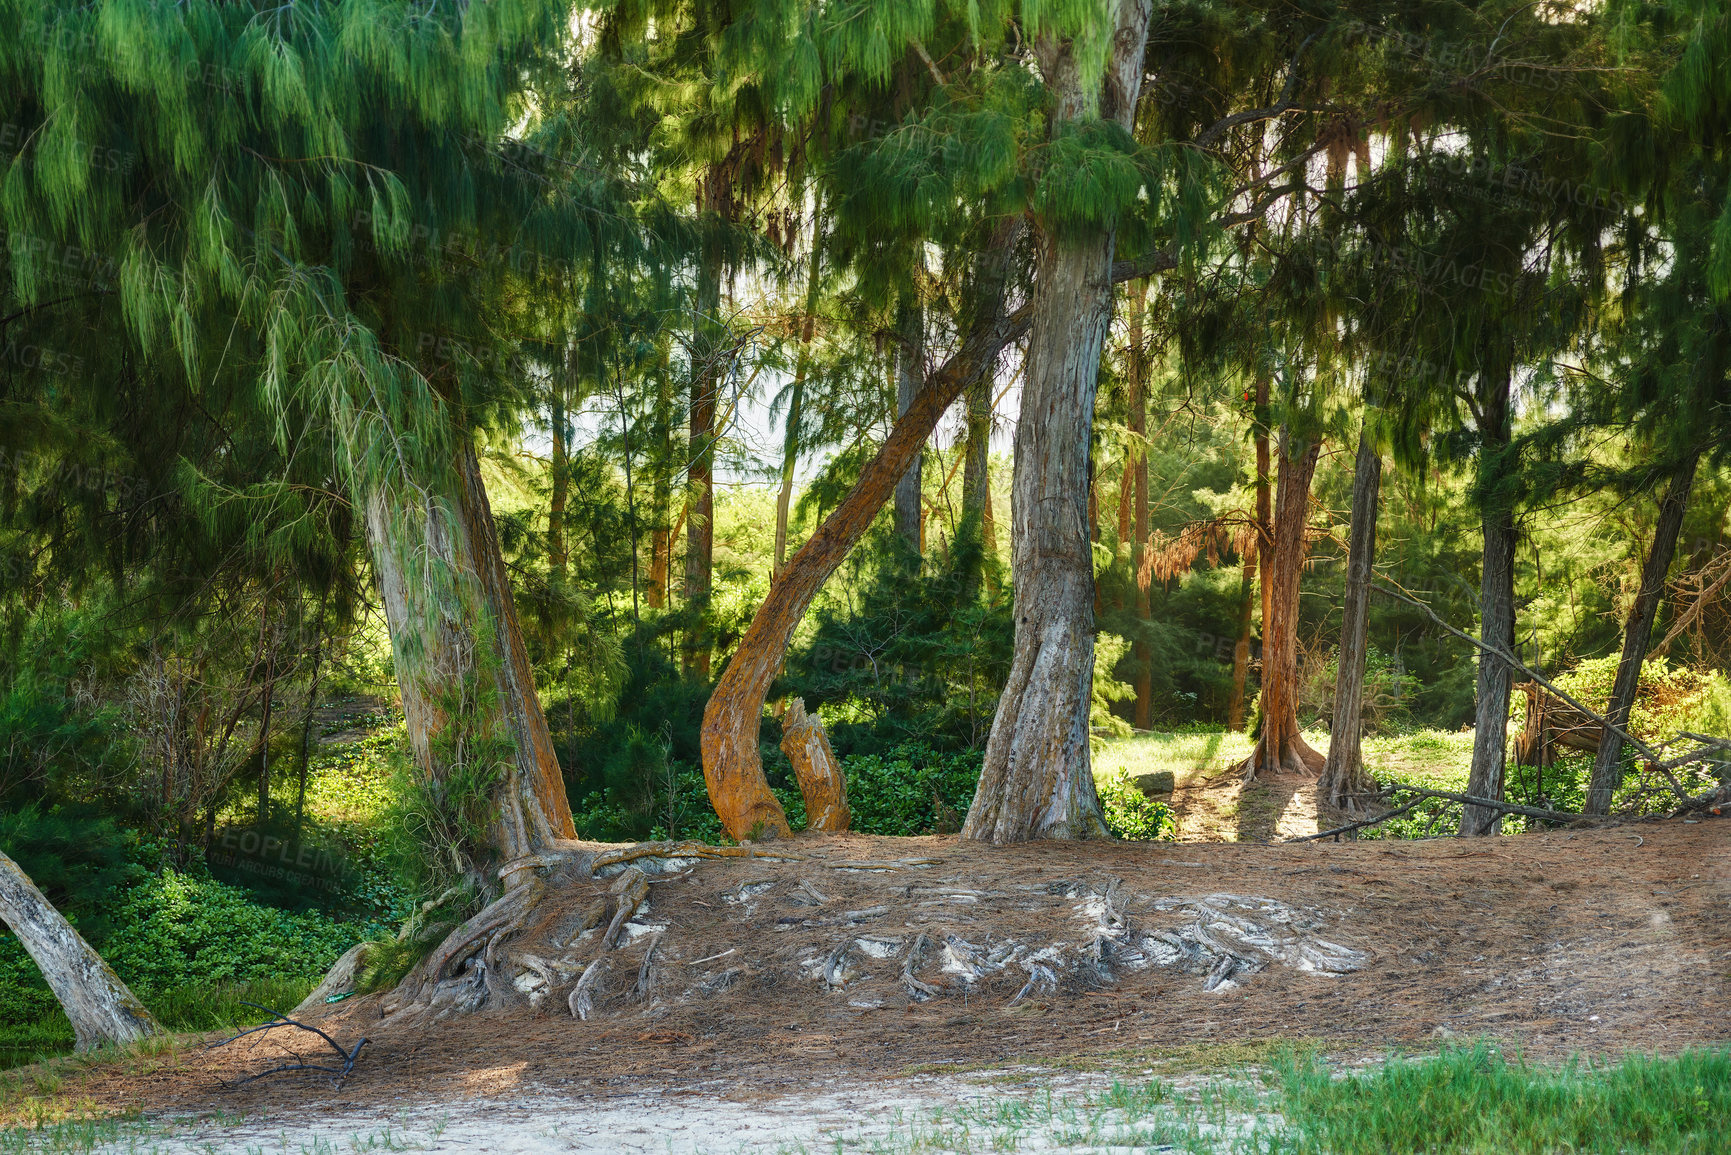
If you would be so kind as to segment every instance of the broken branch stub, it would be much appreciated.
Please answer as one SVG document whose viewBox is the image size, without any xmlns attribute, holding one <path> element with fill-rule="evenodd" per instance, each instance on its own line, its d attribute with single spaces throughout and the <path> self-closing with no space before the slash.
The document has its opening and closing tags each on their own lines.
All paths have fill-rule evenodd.
<svg viewBox="0 0 1731 1155">
<path fill-rule="evenodd" d="M 792 698 L 783 715 L 783 735 L 781 747 L 791 763 L 805 803 L 808 830 L 840 833 L 849 829 L 851 818 L 844 775 L 833 752 L 820 716 L 808 713 L 801 698 Z"/>
</svg>

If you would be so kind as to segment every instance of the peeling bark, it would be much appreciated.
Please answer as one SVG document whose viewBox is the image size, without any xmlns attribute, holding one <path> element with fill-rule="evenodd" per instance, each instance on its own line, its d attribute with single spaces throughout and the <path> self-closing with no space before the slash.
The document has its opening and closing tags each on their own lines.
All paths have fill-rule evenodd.
<svg viewBox="0 0 1731 1155">
<path fill-rule="evenodd" d="M 77 1050 L 86 1051 L 105 1043 L 126 1044 L 164 1033 L 154 1017 L 46 898 L 11 858 L 0 852 L 0 916 L 15 935 L 44 976 L 74 1028 Z"/>
<path fill-rule="evenodd" d="M 383 491 L 375 490 L 366 497 L 366 522 L 395 659 L 410 743 L 419 771 L 433 782 L 445 779 L 454 755 L 439 739 L 451 721 L 446 712 L 450 696 L 471 682 L 480 689 L 467 697 L 476 734 L 509 740 L 511 750 L 493 794 L 497 809 L 491 852 L 506 860 L 540 852 L 576 837 L 564 784 L 517 621 L 510 586 L 473 445 L 463 441 L 453 470 L 454 492 L 412 513 L 390 509 Z"/>
<path fill-rule="evenodd" d="M 1315 774 L 1322 770 L 1324 758 L 1303 740 L 1296 714 L 1298 682 L 1297 639 L 1300 576 L 1305 556 L 1310 489 L 1320 449 L 1319 439 L 1297 439 L 1283 426 L 1280 439 L 1280 465 L 1275 504 L 1272 547 L 1263 564 L 1269 593 L 1263 639 L 1262 726 L 1257 748 L 1241 767 L 1245 781 L 1280 773 Z"/>
<path fill-rule="evenodd" d="M 820 716 L 807 713 L 802 699 L 796 698 L 790 701 L 783 716 L 783 737 L 780 745 L 792 765 L 805 805 L 808 830 L 830 832 L 847 831 L 851 821 L 845 777 L 833 752 Z"/>
<path fill-rule="evenodd" d="M 1100 358 L 1113 307 L 1114 231 L 1047 227 L 1037 250 L 1032 320 L 1016 445 L 1011 537 L 1016 639 L 1011 668 L 988 741 L 981 778 L 962 833 L 964 837 L 1001 844 L 1039 838 L 1108 837 L 1090 768 L 1089 716 L 1094 659 L 1093 579 L 1089 524 L 1091 434 Z M 1130 129 L 1140 91 L 1151 6 L 1148 0 L 1120 0 L 1098 114 Z M 1034 45 L 1042 76 L 1056 97 L 1053 126 L 1082 121 L 1094 103 L 1083 89 L 1081 68 L 1072 43 L 1045 36 Z"/>
</svg>

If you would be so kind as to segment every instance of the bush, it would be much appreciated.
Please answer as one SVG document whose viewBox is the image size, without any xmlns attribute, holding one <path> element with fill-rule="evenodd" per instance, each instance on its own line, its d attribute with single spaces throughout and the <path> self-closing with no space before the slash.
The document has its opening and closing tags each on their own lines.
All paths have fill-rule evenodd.
<svg viewBox="0 0 1731 1155">
<path fill-rule="evenodd" d="M 1149 798 L 1124 775 L 1111 775 L 1096 779 L 1096 787 L 1101 803 L 1107 827 L 1116 838 L 1134 841 L 1170 841 L 1176 838 L 1175 819 L 1169 806 Z"/>
<path fill-rule="evenodd" d="M 239 888 L 169 870 L 130 891 L 114 916 L 117 928 L 109 937 L 103 953 L 120 977 L 139 991 L 165 991 L 188 984 L 241 983 L 270 979 L 282 981 L 317 980 L 343 951 L 361 939 L 361 928 L 315 914 L 287 912 L 255 903 Z"/>
<path fill-rule="evenodd" d="M 903 744 L 880 754 L 856 755 L 842 759 L 852 817 L 852 830 L 861 833 L 900 836 L 957 832 L 971 803 L 982 767 L 982 752 L 941 753 L 919 744 Z"/>
</svg>

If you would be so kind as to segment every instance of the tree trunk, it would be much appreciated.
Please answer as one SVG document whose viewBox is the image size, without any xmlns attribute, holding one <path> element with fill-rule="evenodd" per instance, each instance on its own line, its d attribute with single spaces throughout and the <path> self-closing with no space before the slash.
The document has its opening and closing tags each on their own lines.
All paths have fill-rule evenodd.
<svg viewBox="0 0 1731 1155">
<path fill-rule="evenodd" d="M 696 327 L 701 337 L 695 345 L 702 360 L 693 366 L 690 394 L 687 538 L 683 594 L 688 618 L 682 655 L 683 671 L 707 680 L 710 669 L 708 617 L 712 591 L 713 555 L 713 471 L 718 379 L 716 359 L 720 351 L 714 347 L 715 319 L 719 307 L 720 259 L 706 252 L 699 276 Z"/>
<path fill-rule="evenodd" d="M 382 491 L 373 490 L 366 503 L 367 525 L 395 660 L 410 744 L 420 773 L 428 783 L 460 793 L 465 783 L 492 781 L 484 804 L 490 826 L 489 845 L 452 847 L 470 871 L 482 872 L 491 859 L 507 860 L 545 851 L 576 835 L 562 777 L 520 632 L 507 575 L 473 446 L 465 438 L 459 446 L 448 497 L 433 496 L 421 510 L 393 509 Z"/>
<path fill-rule="evenodd" d="M 1022 324 L 1004 315 L 1005 278 L 1018 231 L 1015 222 L 1005 222 L 977 263 L 975 319 L 959 350 L 933 374 L 845 498 L 792 557 L 758 609 L 712 693 L 705 710 L 701 737 L 704 774 L 712 804 L 731 838 L 772 837 L 789 833 L 785 815 L 763 777 L 757 737 L 766 695 L 781 666 L 789 640 L 818 590 L 866 530 L 944 413 L 964 388 L 990 373 L 1003 349 L 1023 331 Z"/>
<path fill-rule="evenodd" d="M 324 617 L 329 591 L 328 585 L 321 592 L 318 611 L 315 621 L 315 641 L 308 690 L 308 695 L 303 717 L 300 747 L 299 770 L 295 815 L 295 838 L 300 839 L 304 815 L 304 805 L 308 778 L 312 732 L 316 716 L 316 706 L 319 687 L 324 636 Z"/>
<path fill-rule="evenodd" d="M 1235 732 L 1242 731 L 1245 726 L 1245 702 L 1250 660 L 1254 594 L 1258 576 L 1257 572 L 1258 546 L 1254 535 L 1244 554 L 1241 583 L 1238 631 L 1233 654 L 1233 683 L 1228 705 L 1228 729 Z"/>
<path fill-rule="evenodd" d="M 898 334 L 896 388 L 898 421 L 906 414 L 924 381 L 924 310 L 915 300 L 906 299 L 898 309 L 897 326 Z M 923 446 L 916 453 L 908 469 L 898 481 L 894 492 L 894 526 L 914 554 L 923 554 L 922 531 L 921 487 L 923 464 Z"/>
<path fill-rule="evenodd" d="M 262 696 L 258 762 L 257 801 L 257 823 L 261 828 L 269 822 L 270 778 L 269 742 L 273 717 L 278 632 L 267 624 L 268 637 L 265 676 Z M 270 605 L 268 597 L 265 604 L 267 623 Z"/>
<path fill-rule="evenodd" d="M 982 376 L 970 384 L 966 392 L 966 436 L 962 500 L 964 523 L 972 519 L 978 530 L 985 555 L 988 559 L 996 557 L 995 531 L 992 522 L 989 467 L 990 441 L 992 422 L 993 382 L 989 376 Z M 977 590 L 971 587 L 967 594 L 971 598 Z M 993 572 L 988 565 L 986 573 Z"/>
<path fill-rule="evenodd" d="M 148 1010 L 45 897 L 11 858 L 0 852 L 0 914 L 44 976 L 74 1028 L 77 1051 L 87 1051 L 103 1043 L 127 1044 L 165 1033 Z"/>
<path fill-rule="evenodd" d="M 1515 645 L 1514 568 L 1517 540 L 1512 503 L 1497 491 L 1506 469 L 1511 436 L 1510 399 L 1510 371 L 1506 368 L 1486 374 L 1481 390 L 1478 419 L 1481 436 L 1478 495 L 1482 511 L 1483 548 L 1481 578 L 1480 635 L 1484 642 L 1512 653 Z M 1467 794 L 1497 800 L 1503 799 L 1508 713 L 1513 670 L 1506 662 L 1481 649 L 1477 668 L 1474 739 Z M 1463 808 L 1461 835 L 1489 835 L 1499 831 L 1502 812 L 1470 805 Z"/>
<path fill-rule="evenodd" d="M 1319 799 L 1335 809 L 1363 810 L 1362 796 L 1375 787 L 1363 768 L 1361 746 L 1363 691 L 1366 671 L 1369 595 L 1374 554 L 1382 463 L 1368 430 L 1361 432 L 1354 475 L 1346 584 L 1343 602 L 1343 621 L 1338 659 L 1330 745 L 1318 791 Z"/>
<path fill-rule="evenodd" d="M 805 310 L 794 377 L 791 385 L 785 427 L 781 484 L 778 492 L 773 566 L 772 575 L 779 575 L 785 563 L 788 524 L 797 459 L 800 450 L 799 429 L 802 416 L 805 382 L 809 367 L 810 347 L 815 331 L 815 314 L 819 297 L 823 224 L 823 207 L 821 197 L 814 216 Z"/>
<path fill-rule="evenodd" d="M 831 747 L 821 719 L 817 714 L 807 714 L 802 698 L 794 698 L 789 703 L 783 718 L 783 736 L 780 746 L 792 765 L 805 804 L 808 830 L 828 832 L 846 832 L 851 820 L 845 778 Z"/>
<path fill-rule="evenodd" d="M 1605 715 L 1611 726 L 1626 729 L 1639 684 L 1639 679 L 1690 495 L 1700 455 L 1694 451 L 1677 470 L 1660 504 L 1652 545 L 1642 571 L 1639 587 L 1625 630 L 1624 644 Z M 1621 757 L 1623 745 L 1621 737 L 1605 726 L 1594 764 L 1585 809 L 1587 814 L 1608 814 L 1613 793 L 1622 781 Z"/>
<path fill-rule="evenodd" d="M 557 372 L 552 383 L 550 432 L 552 437 L 551 472 L 551 493 L 548 517 L 548 541 L 547 545 L 550 575 L 555 585 L 562 583 L 566 576 L 568 553 L 566 541 L 566 513 L 569 483 L 568 449 L 569 445 L 565 380 Z"/>
<path fill-rule="evenodd" d="M 649 574 L 645 586 L 645 604 L 654 609 L 665 609 L 667 605 L 671 559 L 675 533 L 670 524 L 672 488 L 672 465 L 675 455 L 673 440 L 673 406 L 672 385 L 663 374 L 658 382 L 654 436 L 656 449 L 651 490 L 652 516 Z"/>
<path fill-rule="evenodd" d="M 1144 580 L 1142 567 L 1149 534 L 1149 479 L 1147 455 L 1143 444 L 1146 434 L 1146 407 L 1148 360 L 1144 346 L 1143 317 L 1146 306 L 1147 283 L 1136 281 L 1130 297 L 1131 315 L 1129 319 L 1130 368 L 1129 429 L 1136 443 L 1132 446 L 1130 464 L 1133 498 L 1133 531 L 1130 569 L 1135 578 L 1135 607 L 1138 635 L 1132 646 L 1135 694 L 1133 716 L 1135 728 L 1145 730 L 1152 729 L 1152 652 L 1141 632 L 1147 629 L 1152 614 L 1149 581 Z"/>
<path fill-rule="evenodd" d="M 1258 746 L 1242 767 L 1246 782 L 1263 775 L 1319 773 L 1325 760 L 1302 738 L 1296 714 L 1298 684 L 1297 639 L 1300 576 L 1306 551 L 1309 493 L 1320 448 L 1319 439 L 1296 440 L 1284 426 L 1280 438 L 1280 465 L 1275 504 L 1272 548 L 1263 561 L 1271 597 L 1263 636 L 1262 723 Z"/>
<path fill-rule="evenodd" d="M 983 770 L 962 834 L 966 838 L 1001 844 L 1039 838 L 1108 837 L 1090 767 L 1089 718 L 1094 659 L 1093 572 L 1088 517 L 1091 436 L 1100 358 L 1113 307 L 1112 261 L 1116 236 L 1111 229 L 1084 231 L 1050 222 L 1039 239 L 1024 383 L 1016 440 L 1012 534 L 1015 640 L 1012 664 L 987 744 Z M 1131 129 L 1143 74 L 1150 0 L 1119 0 L 1098 115 Z M 1094 102 L 1085 91 L 1073 44 L 1047 36 L 1034 44 L 1042 75 L 1055 96 L 1054 127 L 1086 118 Z"/>
</svg>

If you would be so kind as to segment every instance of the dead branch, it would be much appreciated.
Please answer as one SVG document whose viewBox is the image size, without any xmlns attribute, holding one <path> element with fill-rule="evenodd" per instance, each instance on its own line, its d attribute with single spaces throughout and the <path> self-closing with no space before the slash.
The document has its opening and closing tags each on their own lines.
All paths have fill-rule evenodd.
<svg viewBox="0 0 1731 1155">
<path fill-rule="evenodd" d="M 335 1051 L 341 1062 L 340 1066 L 300 1063 L 284 1064 L 224 1085 L 231 1089 L 270 1075 L 295 1071 L 317 1071 L 332 1075 L 332 1087 L 339 1087 L 350 1073 L 361 1050 L 370 1040 L 364 1036 L 350 1049 L 346 1050 L 322 1029 L 290 1018 L 269 1008 L 253 1003 L 243 1001 L 240 1005 L 259 1010 L 273 1017 L 272 1021 L 239 1032 L 234 1036 L 209 1045 L 207 1050 L 228 1045 L 250 1035 L 286 1026 L 316 1034 Z"/>
</svg>

